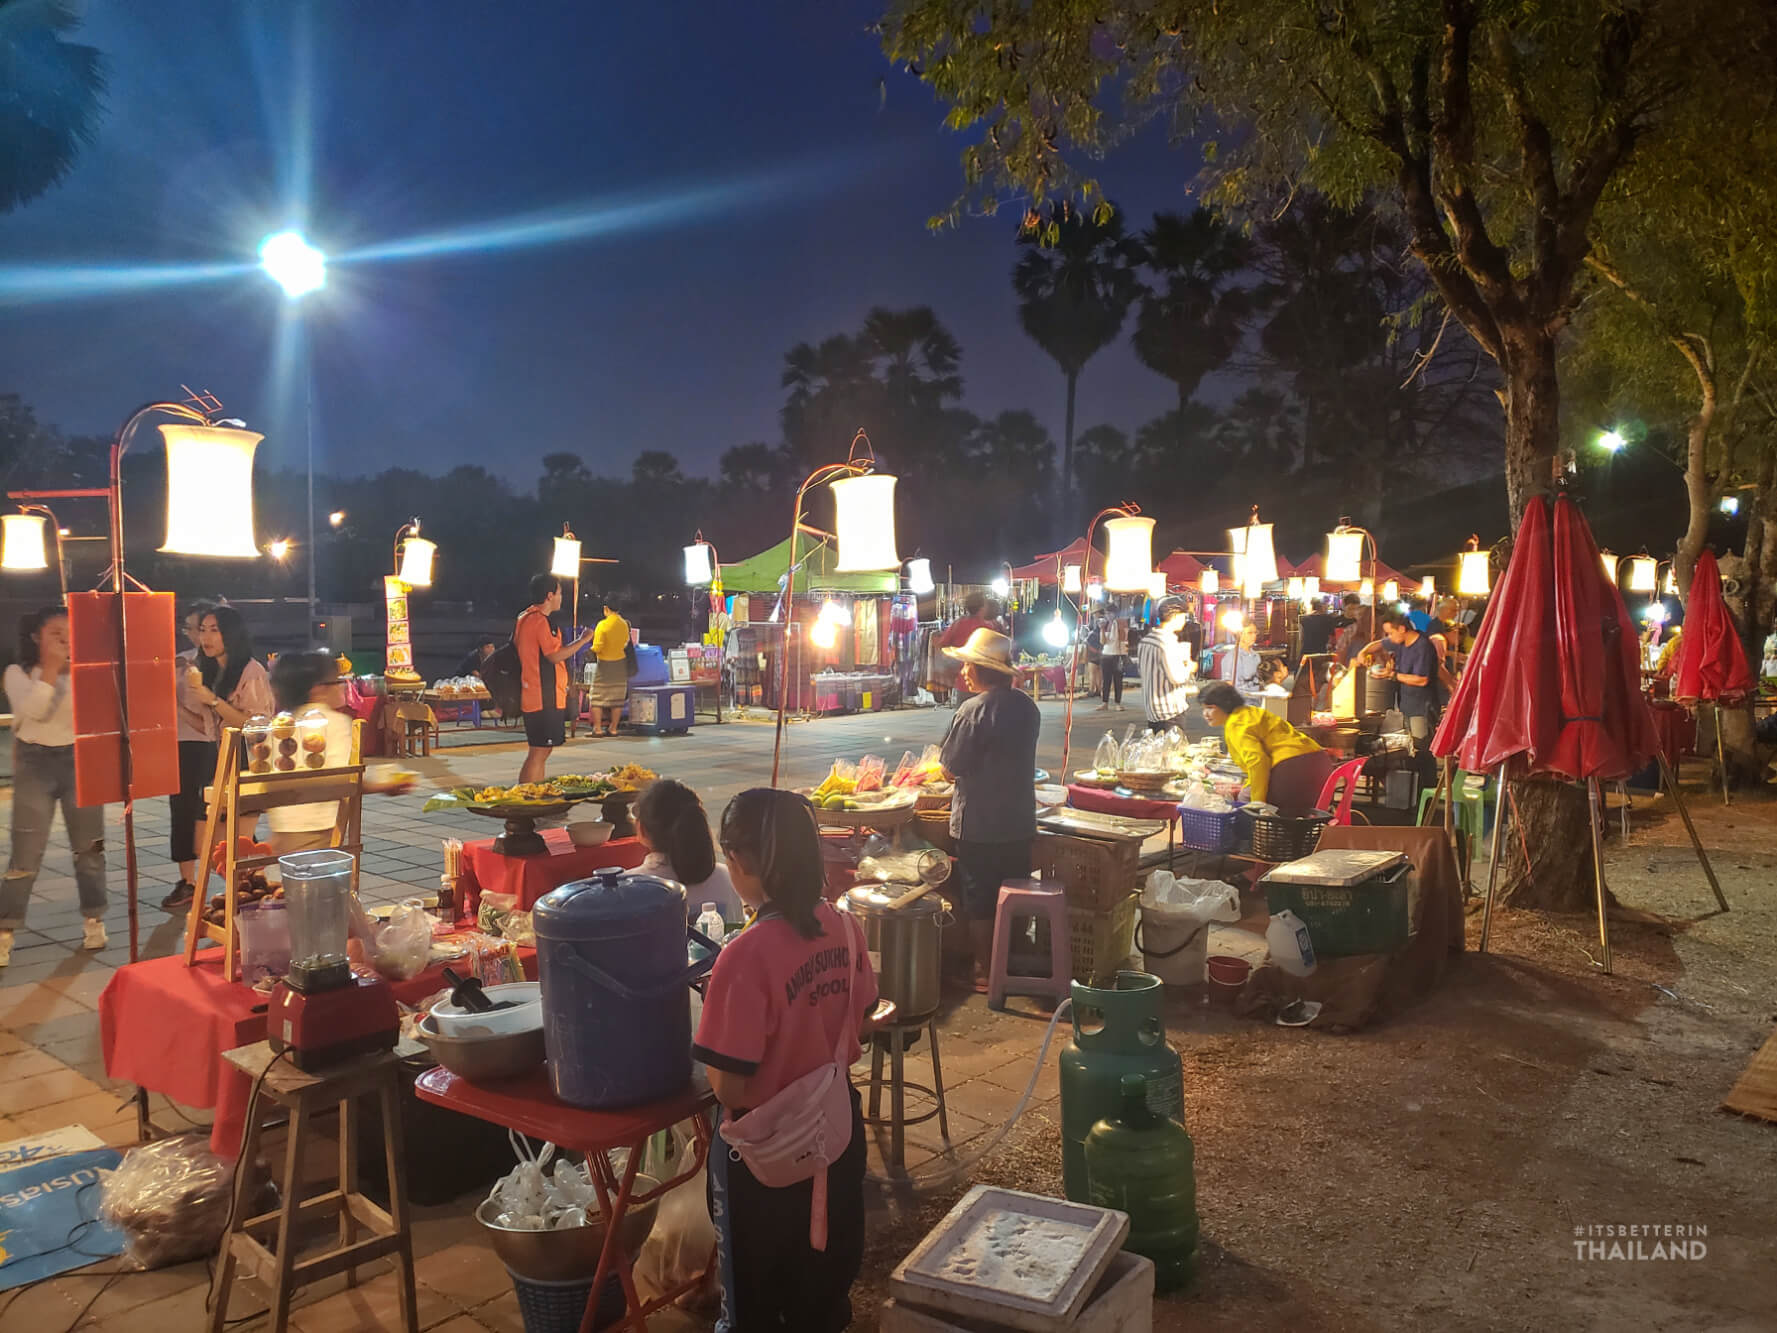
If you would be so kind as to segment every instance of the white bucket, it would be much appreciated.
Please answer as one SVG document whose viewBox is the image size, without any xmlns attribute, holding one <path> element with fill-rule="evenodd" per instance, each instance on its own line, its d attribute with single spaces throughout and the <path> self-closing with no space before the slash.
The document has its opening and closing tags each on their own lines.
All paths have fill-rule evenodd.
<svg viewBox="0 0 1777 1333">
<path fill-rule="evenodd" d="M 1144 970 L 1167 985 L 1205 985 L 1208 938 L 1210 922 L 1181 911 L 1142 907 L 1137 933 L 1137 946 L 1142 952 Z"/>
</svg>

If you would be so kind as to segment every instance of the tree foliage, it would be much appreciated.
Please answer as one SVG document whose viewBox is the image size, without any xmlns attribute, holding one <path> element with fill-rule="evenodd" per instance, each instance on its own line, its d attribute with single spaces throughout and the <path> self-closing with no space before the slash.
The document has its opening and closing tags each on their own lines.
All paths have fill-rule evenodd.
<svg viewBox="0 0 1777 1333">
<path fill-rule="evenodd" d="M 64 0 L 0 0 L 0 215 L 19 208 L 59 183 L 72 168 L 79 151 L 92 143 L 101 114 L 105 84 L 103 60 L 97 49 L 65 40 L 80 24 L 75 7 Z"/>
</svg>

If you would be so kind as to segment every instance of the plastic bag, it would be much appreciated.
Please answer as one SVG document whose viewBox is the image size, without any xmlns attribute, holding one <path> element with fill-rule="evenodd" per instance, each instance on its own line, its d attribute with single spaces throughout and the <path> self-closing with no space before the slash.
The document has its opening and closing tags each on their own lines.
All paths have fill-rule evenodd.
<svg viewBox="0 0 1777 1333">
<path fill-rule="evenodd" d="M 535 943 L 534 926 L 529 912 L 519 909 L 517 896 L 484 891 L 478 904 L 477 925 L 481 931 L 521 945 L 530 945 Z"/>
<path fill-rule="evenodd" d="M 404 981 L 416 976 L 426 968 L 429 962 L 432 940 L 431 918 L 418 899 L 409 899 L 394 907 L 387 922 L 375 926 L 369 945 L 370 960 L 379 975 L 389 980 Z"/>
<path fill-rule="evenodd" d="M 643 1300 L 651 1300 L 705 1271 L 717 1238 L 707 1205 L 707 1170 L 701 1167 L 693 1176 L 667 1193 L 660 1203 L 655 1224 L 635 1260 L 633 1276 Z M 683 1155 L 690 1150 L 690 1133 L 679 1125 L 670 1132 L 670 1149 L 664 1152 L 650 1151 L 647 1170 L 658 1179 L 669 1179 L 682 1169 Z M 719 1280 L 712 1270 L 702 1287 L 681 1298 L 679 1304 L 688 1308 L 710 1308 L 720 1297 Z M 725 1150 L 718 1139 L 713 1151 Z"/>
<path fill-rule="evenodd" d="M 860 792 L 879 790 L 883 785 L 883 776 L 886 765 L 882 758 L 872 755 L 865 755 L 860 760 L 857 767 L 855 791 Z"/>
<path fill-rule="evenodd" d="M 519 1160 L 514 1169 L 495 1183 L 485 1201 L 496 1204 L 496 1225 L 518 1230 L 552 1230 L 586 1226 L 590 1215 L 598 1213 L 597 1193 L 587 1163 L 556 1160 L 557 1146 L 545 1143 L 540 1154 L 533 1151 L 527 1138 L 509 1130 L 509 1139 Z M 627 1150 L 616 1150 L 612 1155 L 619 1172 L 627 1161 Z"/>
<path fill-rule="evenodd" d="M 1163 920 L 1220 921 L 1231 922 L 1240 920 L 1241 912 L 1238 890 L 1225 882 L 1178 877 L 1162 868 L 1150 873 L 1140 900 L 1141 911 Z"/>
<path fill-rule="evenodd" d="M 209 1150 L 207 1134 L 189 1133 L 150 1142 L 129 1150 L 116 1170 L 103 1175 L 99 1217 L 123 1233 L 127 1257 L 141 1268 L 153 1269 L 215 1253 L 228 1220 L 233 1184 L 233 1163 Z M 261 1199 L 249 1203 L 248 1216 L 268 1210 Z M 260 1192 L 273 1191 L 268 1180 Z"/>
<path fill-rule="evenodd" d="M 911 751 L 906 751 L 897 765 L 887 785 L 898 788 L 916 783 L 914 758 Z"/>
<path fill-rule="evenodd" d="M 1233 805 L 1221 795 L 1200 784 L 1189 791 L 1180 802 L 1180 806 L 1184 808 L 1219 814 L 1227 813 L 1234 809 Z"/>
<path fill-rule="evenodd" d="M 250 986 L 270 977 L 281 977 L 290 969 L 291 949 L 286 903 L 282 900 L 267 900 L 249 905 L 242 904 L 237 910 L 236 925 L 240 951 L 242 979 Z"/>
<path fill-rule="evenodd" d="M 1111 732 L 1107 731 L 1098 744 L 1094 753 L 1094 769 L 1105 772 L 1114 772 L 1123 768 L 1122 757 L 1122 747 Z"/>
</svg>

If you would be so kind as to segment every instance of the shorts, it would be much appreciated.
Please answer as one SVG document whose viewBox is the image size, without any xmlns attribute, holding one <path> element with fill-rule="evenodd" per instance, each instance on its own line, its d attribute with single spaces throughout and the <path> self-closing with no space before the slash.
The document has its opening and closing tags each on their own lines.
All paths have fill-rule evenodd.
<svg viewBox="0 0 1777 1333">
<path fill-rule="evenodd" d="M 1005 881 L 1029 878 L 1032 866 L 1032 839 L 1009 842 L 981 842 L 958 839 L 956 846 L 956 875 L 961 913 L 967 921 L 991 921 L 996 917 L 999 889 Z"/>
<path fill-rule="evenodd" d="M 527 743 L 531 748 L 552 748 L 560 746 L 565 742 L 565 719 L 561 710 L 549 709 L 523 713 L 524 727 Z"/>
</svg>

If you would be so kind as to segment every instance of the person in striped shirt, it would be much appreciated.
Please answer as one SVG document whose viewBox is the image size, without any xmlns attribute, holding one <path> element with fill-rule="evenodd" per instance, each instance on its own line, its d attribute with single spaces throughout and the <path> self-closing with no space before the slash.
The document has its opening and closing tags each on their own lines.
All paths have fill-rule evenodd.
<svg viewBox="0 0 1777 1333">
<path fill-rule="evenodd" d="M 1163 731 L 1174 725 L 1183 725 L 1183 717 L 1188 707 L 1187 687 L 1195 672 L 1195 665 L 1178 633 L 1188 617 L 1188 606 L 1182 598 L 1169 596 L 1160 600 L 1154 609 L 1154 628 L 1140 640 L 1137 651 L 1137 664 L 1144 697 L 1144 710 L 1150 730 Z"/>
</svg>

